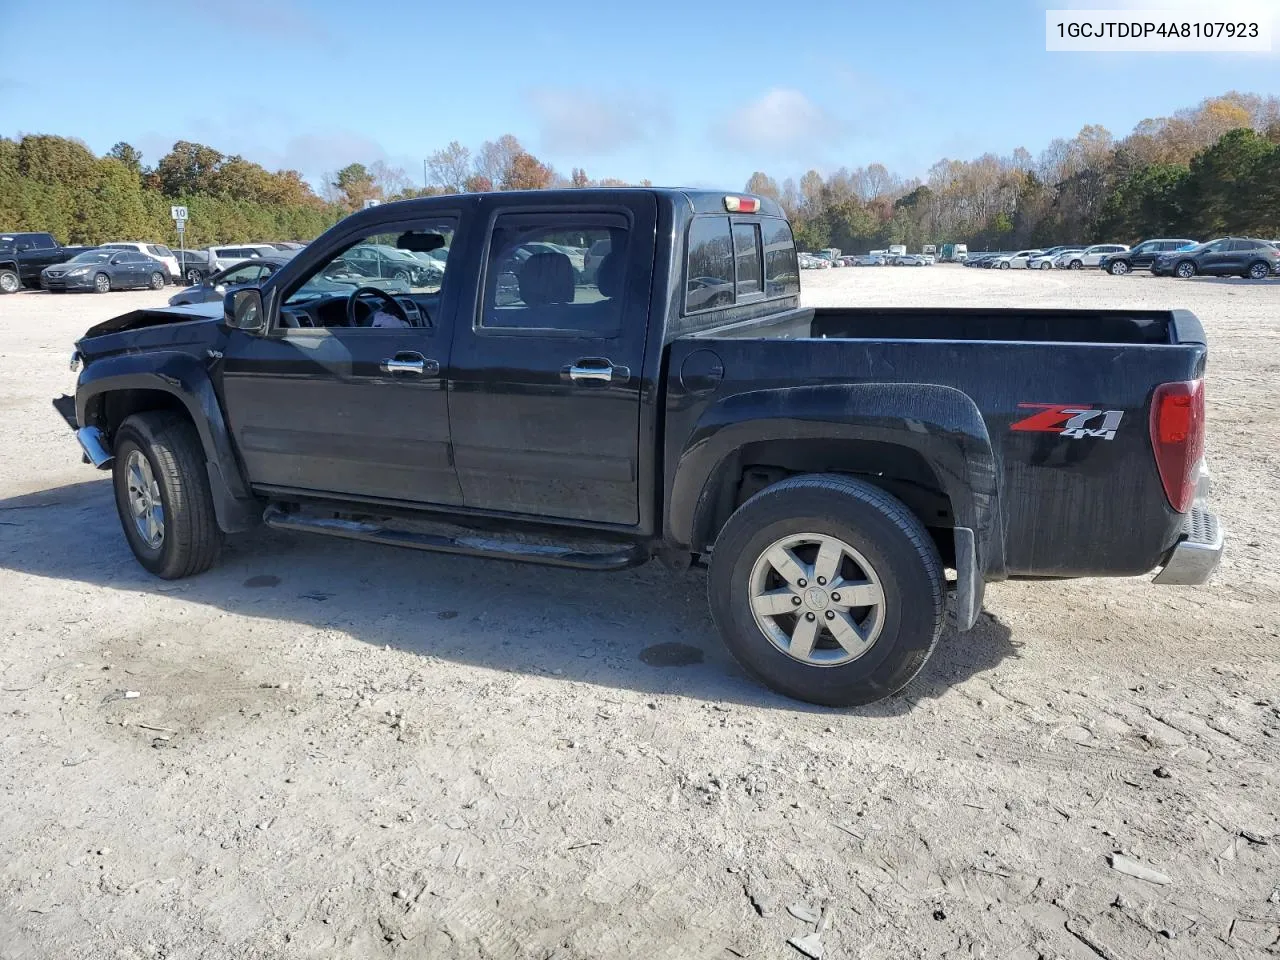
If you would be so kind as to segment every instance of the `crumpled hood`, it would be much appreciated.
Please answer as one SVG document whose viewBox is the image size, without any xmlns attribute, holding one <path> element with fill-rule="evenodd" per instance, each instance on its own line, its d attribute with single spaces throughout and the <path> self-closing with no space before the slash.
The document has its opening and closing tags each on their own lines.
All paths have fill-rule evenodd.
<svg viewBox="0 0 1280 960">
<path fill-rule="evenodd" d="M 218 321 L 224 316 L 222 301 L 195 304 L 142 309 L 133 311 L 100 323 L 88 329 L 76 345 L 81 356 L 87 360 L 106 354 L 130 350 L 153 349 L 209 342 L 219 337 Z"/>
</svg>

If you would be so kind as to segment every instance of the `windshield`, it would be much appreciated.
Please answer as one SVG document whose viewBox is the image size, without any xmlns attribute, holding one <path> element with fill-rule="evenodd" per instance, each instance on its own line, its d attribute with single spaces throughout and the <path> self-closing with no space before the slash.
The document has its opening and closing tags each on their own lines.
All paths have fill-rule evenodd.
<svg viewBox="0 0 1280 960">
<path fill-rule="evenodd" d="M 81 253 L 71 258 L 67 263 L 93 263 L 106 262 L 118 251 L 114 250 L 103 250 L 99 249 Z"/>
</svg>

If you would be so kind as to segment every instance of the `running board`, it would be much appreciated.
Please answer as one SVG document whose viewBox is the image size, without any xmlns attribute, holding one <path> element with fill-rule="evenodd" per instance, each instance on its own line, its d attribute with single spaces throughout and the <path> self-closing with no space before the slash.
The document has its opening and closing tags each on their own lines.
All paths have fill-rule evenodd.
<svg viewBox="0 0 1280 960">
<path fill-rule="evenodd" d="M 264 511 L 263 521 L 267 526 L 280 530 L 315 533 L 368 542 L 437 552 L 601 571 L 615 571 L 642 564 L 650 558 L 646 549 L 638 544 L 608 552 L 591 552 L 567 546 L 504 540 L 477 535 L 450 536 L 390 528 L 375 522 L 351 520 L 287 512 L 273 504 Z"/>
</svg>

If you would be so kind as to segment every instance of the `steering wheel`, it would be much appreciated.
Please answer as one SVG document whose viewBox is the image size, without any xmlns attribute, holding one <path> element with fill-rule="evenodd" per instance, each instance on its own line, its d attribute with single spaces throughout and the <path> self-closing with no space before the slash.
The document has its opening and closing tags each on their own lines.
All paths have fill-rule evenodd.
<svg viewBox="0 0 1280 960">
<path fill-rule="evenodd" d="M 347 326 L 352 327 L 364 326 L 356 318 L 356 305 L 359 299 L 365 295 L 372 296 L 382 301 L 390 310 L 394 314 L 408 326 L 414 326 L 405 309 L 393 296 L 380 288 L 369 286 L 361 286 L 352 291 L 347 300 L 346 311 Z"/>
</svg>

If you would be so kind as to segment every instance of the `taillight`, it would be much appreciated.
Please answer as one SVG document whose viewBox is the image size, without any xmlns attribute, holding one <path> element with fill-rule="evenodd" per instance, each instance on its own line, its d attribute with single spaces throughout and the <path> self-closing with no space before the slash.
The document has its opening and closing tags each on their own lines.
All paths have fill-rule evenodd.
<svg viewBox="0 0 1280 960">
<path fill-rule="evenodd" d="M 1150 418 L 1150 433 L 1157 466 L 1168 501 L 1176 512 L 1185 513 L 1190 509 L 1196 492 L 1197 471 L 1203 454 L 1205 424 L 1203 380 L 1163 383 L 1154 390 Z"/>
</svg>

